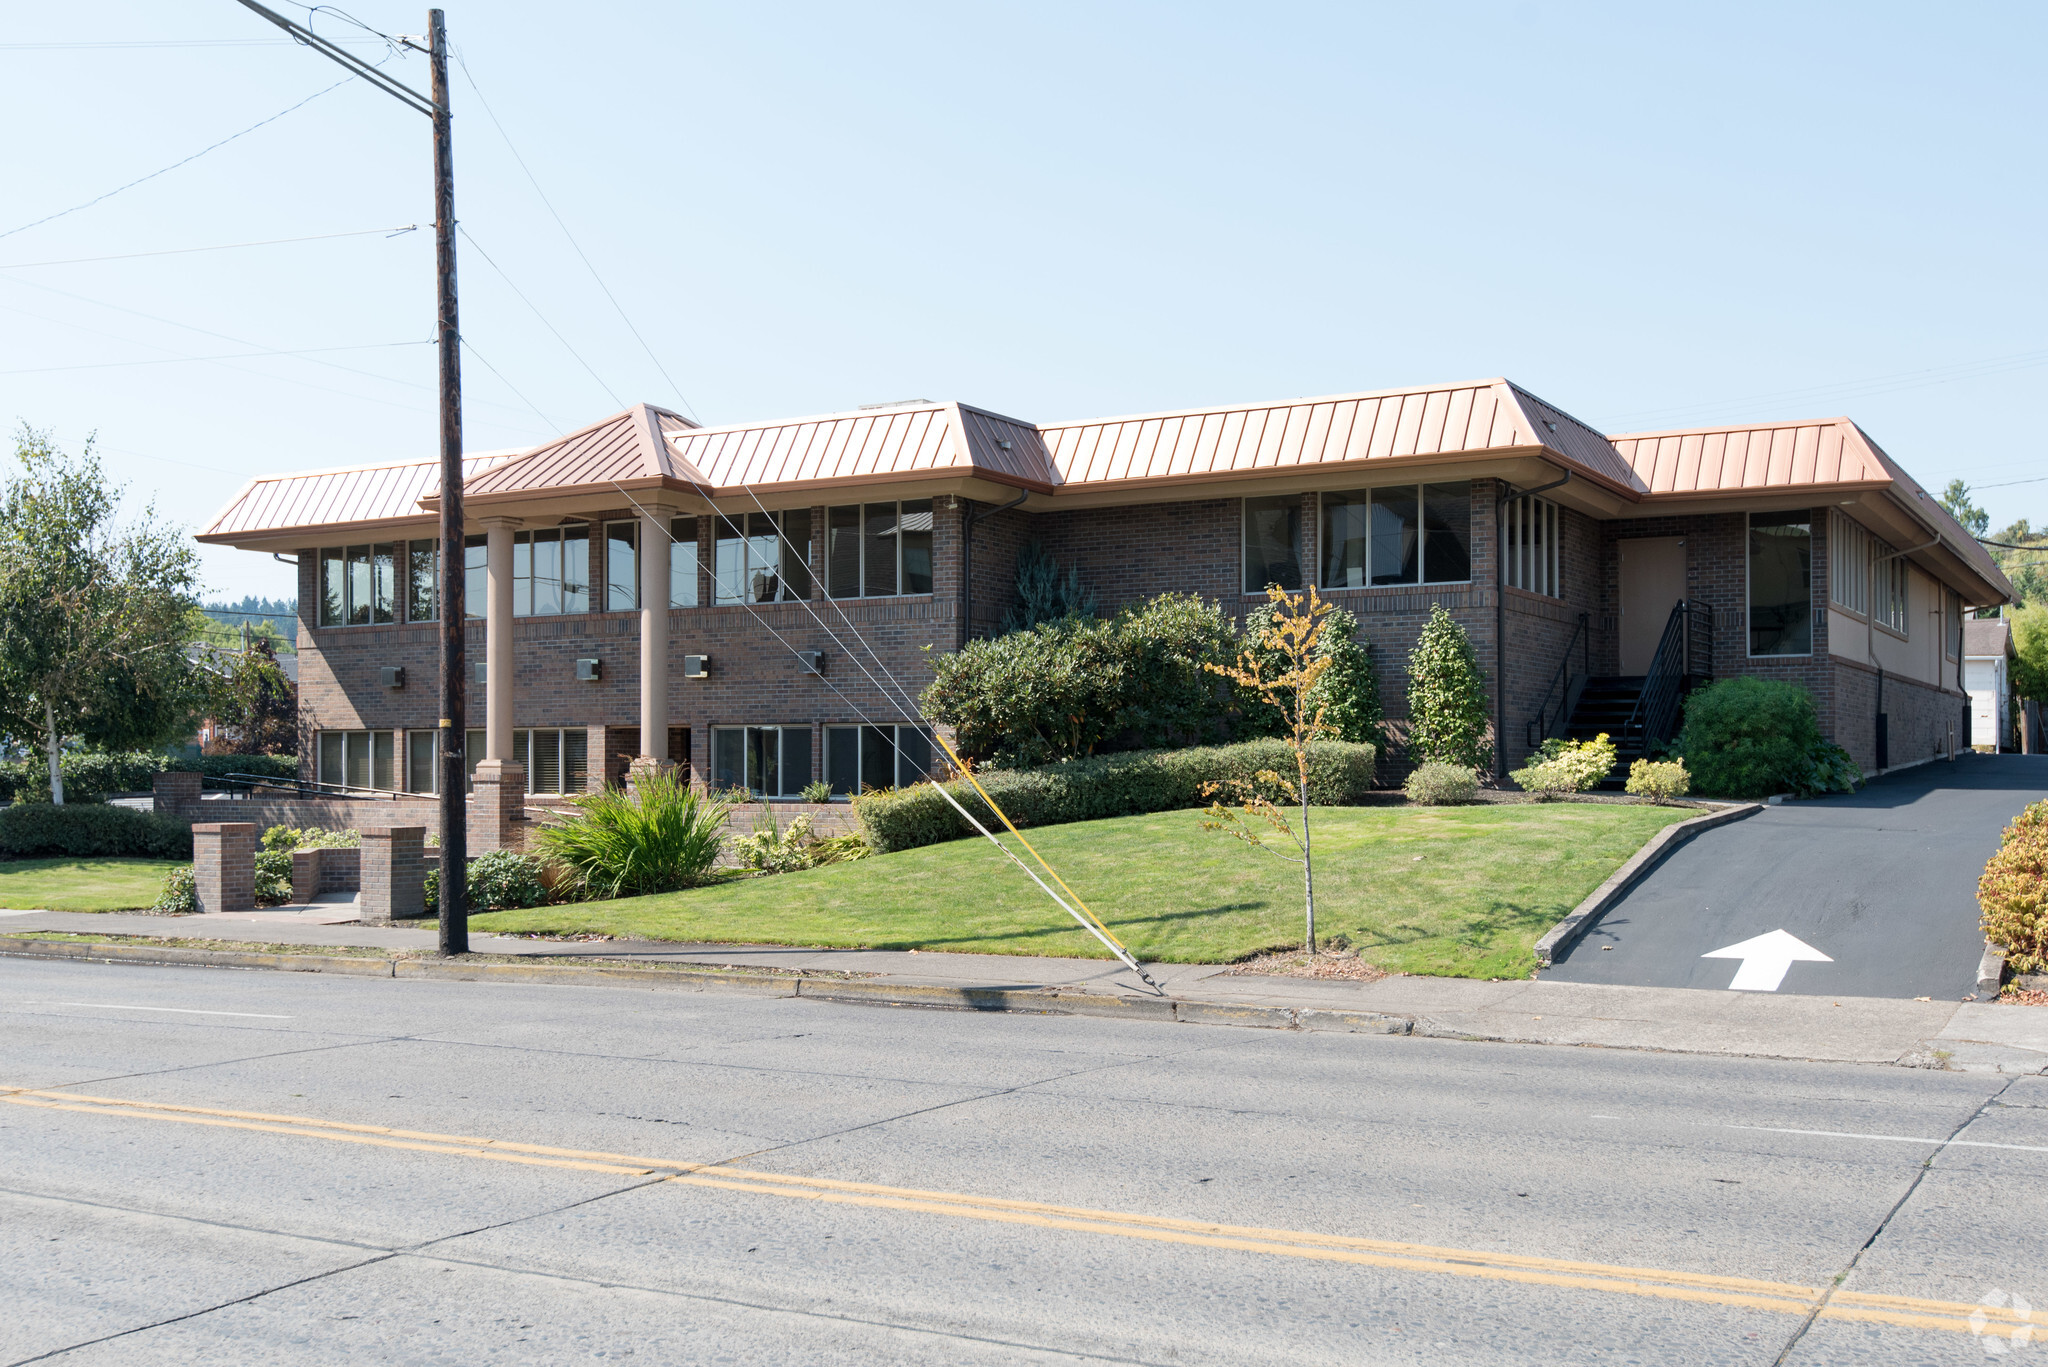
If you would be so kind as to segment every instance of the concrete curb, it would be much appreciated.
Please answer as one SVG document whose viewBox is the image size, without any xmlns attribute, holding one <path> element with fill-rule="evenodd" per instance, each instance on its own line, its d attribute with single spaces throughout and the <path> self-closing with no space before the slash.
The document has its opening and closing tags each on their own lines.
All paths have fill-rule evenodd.
<svg viewBox="0 0 2048 1367">
<path fill-rule="evenodd" d="M 352 976 L 725 991 L 841 1003 L 929 1009 L 1052 1015 L 1082 1015 L 1141 1021 L 1348 1033 L 1408 1035 L 1415 1025 L 1411 1017 L 1373 1012 L 1214 1003 L 1096 993 L 1071 988 L 1011 987 L 959 987 L 709 971 L 681 966 L 547 963 L 482 963 L 460 960 L 243 952 L 0 937 L 0 957 L 59 959 L 90 962 L 326 973 Z"/>
<path fill-rule="evenodd" d="M 1663 828 L 1600 886 L 1538 940 L 1534 952 L 1540 967 L 1551 967 L 1558 956 L 1586 933 L 1603 914 L 1678 846 L 1702 831 L 1746 818 L 1762 810 L 1763 804 L 1750 802 L 1724 808 Z"/>
<path fill-rule="evenodd" d="M 2002 987 L 2007 949 L 1987 939 L 1977 974 L 1977 991 L 1980 996 L 1997 997 Z"/>
</svg>

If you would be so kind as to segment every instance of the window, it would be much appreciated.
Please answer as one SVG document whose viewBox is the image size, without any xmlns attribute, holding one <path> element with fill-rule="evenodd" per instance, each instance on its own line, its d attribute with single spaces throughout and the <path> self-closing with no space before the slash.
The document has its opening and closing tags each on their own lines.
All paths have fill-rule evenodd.
<svg viewBox="0 0 2048 1367">
<path fill-rule="evenodd" d="M 1906 559 L 1880 542 L 1875 544 L 1887 558 L 1879 561 L 1873 579 L 1874 604 L 1873 621 L 1903 636 L 1910 636 L 1908 611 L 1910 572 Z"/>
<path fill-rule="evenodd" d="M 605 524 L 605 548 L 606 612 L 636 611 L 639 606 L 639 576 L 637 550 L 637 523 L 629 521 L 614 521 Z"/>
<path fill-rule="evenodd" d="M 1469 482 L 1398 486 L 1325 494 L 1321 497 L 1323 561 L 1321 583 L 1329 588 L 1468 582 L 1471 577 L 1471 499 Z M 1269 582 L 1291 589 L 1299 587 L 1298 498 L 1246 499 L 1246 592 L 1258 592 Z M 1253 587 L 1262 560 L 1265 578 Z M 1280 576 L 1292 568 L 1296 576 L 1292 583 Z"/>
<path fill-rule="evenodd" d="M 1751 656 L 1807 655 L 1812 652 L 1811 527 L 1807 511 L 1749 515 L 1748 584 L 1749 652 Z"/>
<path fill-rule="evenodd" d="M 811 780 L 812 758 L 812 735 L 810 727 L 767 727 L 714 727 L 712 734 L 712 787 L 725 790 L 743 789 L 755 796 L 783 797 L 796 796 Z"/>
<path fill-rule="evenodd" d="M 1509 586 L 1545 596 L 1561 597 L 1559 532 L 1560 518 L 1558 506 L 1540 498 L 1521 497 L 1507 503 L 1505 509 L 1505 579 Z"/>
<path fill-rule="evenodd" d="M 388 731 L 324 731 L 319 734 L 317 779 L 321 784 L 361 789 L 395 790 L 394 777 L 395 733 Z"/>
<path fill-rule="evenodd" d="M 1244 555 L 1243 592 L 1250 594 L 1263 593 L 1270 584 L 1292 591 L 1301 588 L 1303 549 L 1300 495 L 1285 495 L 1245 499 L 1243 535 Z"/>
<path fill-rule="evenodd" d="M 934 748 L 930 729 L 907 726 L 834 726 L 825 728 L 826 776 L 835 795 L 851 795 L 879 788 L 904 787 L 924 780 L 931 772 Z"/>
<path fill-rule="evenodd" d="M 413 539 L 406 543 L 406 620 L 412 622 L 427 622 L 437 619 L 438 541 L 434 539 Z"/>
<path fill-rule="evenodd" d="M 715 603 L 721 604 L 799 601 L 810 597 L 809 559 L 810 515 L 808 508 L 774 513 L 755 512 L 717 520 L 714 568 Z"/>
<path fill-rule="evenodd" d="M 828 509 L 826 549 L 827 591 L 834 598 L 931 594 L 933 590 L 933 503 L 929 498 L 891 503 L 839 506 Z"/>
<path fill-rule="evenodd" d="M 479 535 L 465 537 L 464 569 L 465 619 L 483 619 L 487 614 L 488 576 L 488 558 L 487 537 Z"/>
<path fill-rule="evenodd" d="M 513 616 L 549 616 L 590 611 L 589 577 L 590 565 L 588 524 L 576 524 L 550 529 L 514 532 L 513 546 Z"/>
<path fill-rule="evenodd" d="M 588 731 L 580 728 L 514 730 L 510 761 L 524 765 L 526 772 L 526 790 L 530 793 L 580 793 L 586 789 Z"/>
<path fill-rule="evenodd" d="M 321 590 L 320 626 L 383 624 L 394 622 L 397 605 L 397 543 L 379 543 L 339 548 L 323 548 L 319 553 Z"/>
<path fill-rule="evenodd" d="M 1870 572 L 1874 540 L 1870 532 L 1838 511 L 1831 511 L 1829 522 L 1829 596 L 1832 603 L 1843 610 L 1861 616 L 1868 616 Z"/>
<path fill-rule="evenodd" d="M 438 778 L 438 758 L 437 733 L 432 730 L 413 730 L 405 733 L 406 755 L 406 792 L 430 794 L 437 792 Z"/>
<path fill-rule="evenodd" d="M 675 518 L 671 523 L 670 608 L 695 608 L 699 602 L 698 522 L 696 518 Z"/>
<path fill-rule="evenodd" d="M 1960 658 L 1962 635 L 1962 602 L 1954 592 L 1945 588 L 1941 590 L 1944 606 L 1944 646 L 1946 657 L 1953 659 Z"/>
</svg>

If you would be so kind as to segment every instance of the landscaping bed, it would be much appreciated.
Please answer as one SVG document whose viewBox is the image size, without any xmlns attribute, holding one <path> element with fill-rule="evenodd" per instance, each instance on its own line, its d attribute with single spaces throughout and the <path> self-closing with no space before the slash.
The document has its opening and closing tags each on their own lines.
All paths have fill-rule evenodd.
<svg viewBox="0 0 2048 1367">
<path fill-rule="evenodd" d="M 1569 802 L 1444 807 L 1326 808 L 1315 811 L 1319 931 L 1346 935 L 1365 961 L 1388 971 L 1491 978 L 1528 976 L 1534 942 L 1657 831 L 1696 812 L 1685 808 Z M 492 913 L 471 918 L 478 931 L 606 934 L 662 940 L 1100 957 L 1108 954 L 985 841 L 974 838 L 798 872 L 733 880 L 679 893 Z M 1299 868 L 1198 827 L 1198 812 L 1170 811 L 1030 830 L 1030 839 L 1138 957 L 1156 961 L 1227 963 L 1299 943 L 1303 931 Z"/>
<path fill-rule="evenodd" d="M 156 900 L 168 870 L 179 866 L 177 861 L 134 858 L 44 858 L 0 861 L 0 909 L 96 913 L 145 910 Z"/>
</svg>

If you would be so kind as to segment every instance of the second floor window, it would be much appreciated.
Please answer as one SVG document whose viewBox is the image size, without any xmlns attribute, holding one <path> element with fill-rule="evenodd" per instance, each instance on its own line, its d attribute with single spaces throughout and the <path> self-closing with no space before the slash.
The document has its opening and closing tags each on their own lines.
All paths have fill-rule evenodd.
<svg viewBox="0 0 2048 1367">
<path fill-rule="evenodd" d="M 365 625 L 395 622 L 398 605 L 397 588 L 398 543 L 377 543 L 366 545 L 324 548 L 319 551 L 320 596 L 319 621 L 320 626 Z"/>
<path fill-rule="evenodd" d="M 698 523 L 696 518 L 676 518 L 671 521 L 670 608 L 693 608 L 699 605 Z"/>
<path fill-rule="evenodd" d="M 802 601 L 810 596 L 811 581 L 808 563 L 811 518 L 808 508 L 774 513 L 754 512 L 717 520 L 714 571 L 715 603 L 722 604 Z"/>
<path fill-rule="evenodd" d="M 605 549 L 606 611 L 633 611 L 639 607 L 639 570 L 637 560 L 638 524 L 629 520 L 605 523 Z"/>
<path fill-rule="evenodd" d="M 826 556 L 829 595 L 835 598 L 931 594 L 933 590 L 933 502 L 929 498 L 899 502 L 836 506 L 828 509 Z"/>
<path fill-rule="evenodd" d="M 513 615 L 517 617 L 584 613 L 590 610 L 590 568 L 589 527 L 585 523 L 553 528 L 513 533 Z"/>
</svg>

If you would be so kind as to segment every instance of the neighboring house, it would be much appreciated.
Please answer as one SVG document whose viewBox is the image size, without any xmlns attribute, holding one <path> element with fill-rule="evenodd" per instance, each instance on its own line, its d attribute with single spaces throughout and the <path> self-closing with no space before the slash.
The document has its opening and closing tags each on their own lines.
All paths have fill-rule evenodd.
<svg viewBox="0 0 2048 1367">
<path fill-rule="evenodd" d="M 1793 680 L 1812 689 L 1824 728 L 1868 770 L 1919 761 L 1961 743 L 1963 610 L 2006 601 L 2011 588 L 1981 546 L 1847 418 L 1609 436 L 1498 380 L 1038 426 L 957 403 L 916 402 L 816 417 L 708 428 L 645 404 L 528 451 L 470 457 L 464 474 L 471 685 L 467 755 L 522 764 L 528 789 L 561 793 L 620 778 L 635 755 L 686 763 L 700 780 L 786 796 L 820 776 L 843 792 L 910 777 L 927 744 L 898 704 L 880 686 L 881 665 L 913 695 L 930 675 L 925 654 L 995 630 L 1011 602 L 1017 553 L 1034 538 L 1110 606 L 1169 591 L 1197 592 L 1240 614 L 1268 584 L 1313 585 L 1358 616 L 1375 655 L 1389 716 L 1405 715 L 1405 659 L 1434 602 L 1462 621 L 1491 680 L 1507 762 L 1606 709 L 1641 732 L 1669 733 L 1682 686 L 1739 673 Z M 303 755 L 322 779 L 421 792 L 434 786 L 438 466 L 425 460 L 255 479 L 237 494 L 199 539 L 298 558 Z"/>
<path fill-rule="evenodd" d="M 2009 620 L 1999 619 L 1971 619 L 1964 623 L 1965 684 L 1970 696 L 1971 716 L 1970 745 L 1998 753 L 2014 749 L 2011 663 L 2016 654 Z"/>
</svg>

